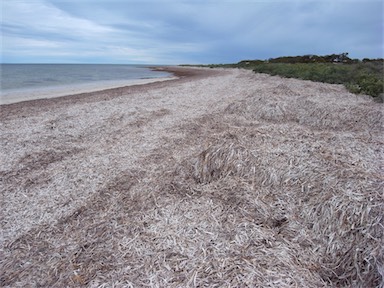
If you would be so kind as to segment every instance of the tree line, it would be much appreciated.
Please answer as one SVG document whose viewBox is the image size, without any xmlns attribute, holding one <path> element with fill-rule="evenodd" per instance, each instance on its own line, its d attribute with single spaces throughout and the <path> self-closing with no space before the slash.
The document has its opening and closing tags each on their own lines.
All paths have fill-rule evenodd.
<svg viewBox="0 0 384 288">
<path fill-rule="evenodd" d="M 242 60 L 237 64 L 242 65 L 269 63 L 286 63 L 290 64 L 305 63 L 333 63 L 352 64 L 356 64 L 361 62 L 365 63 L 370 62 L 379 62 L 383 63 L 384 58 L 373 59 L 365 58 L 361 60 L 357 59 L 352 59 L 348 57 L 349 53 L 345 51 L 345 53 L 325 55 L 321 56 L 312 54 L 299 56 L 285 56 L 274 58 L 270 58 L 266 60 Z"/>
</svg>

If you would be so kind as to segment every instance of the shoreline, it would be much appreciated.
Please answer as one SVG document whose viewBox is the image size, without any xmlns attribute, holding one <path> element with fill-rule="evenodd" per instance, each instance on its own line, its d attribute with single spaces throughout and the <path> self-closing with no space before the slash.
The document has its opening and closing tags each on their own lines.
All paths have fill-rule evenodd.
<svg viewBox="0 0 384 288">
<path fill-rule="evenodd" d="M 108 100 L 125 95 L 127 95 L 154 88 L 161 88 L 171 82 L 182 83 L 191 79 L 199 79 L 215 75 L 221 73 L 216 70 L 201 68 L 186 68 L 178 66 L 162 66 L 160 67 L 150 67 L 150 69 L 172 73 L 174 75 L 170 78 L 159 78 L 154 81 L 144 81 L 141 83 L 133 83 L 129 85 L 120 85 L 113 87 L 103 86 L 99 86 L 95 89 L 73 91 L 73 89 L 68 89 L 61 94 L 50 97 L 46 94 L 43 98 L 31 99 L 27 99 L 12 103 L 0 103 L 0 118 L 6 117 L 13 114 L 18 113 L 18 111 L 26 112 L 26 110 L 38 112 L 42 106 L 46 108 L 59 105 L 67 105 L 71 104 L 89 102 L 88 103 Z"/>
<path fill-rule="evenodd" d="M 163 77 L 151 78 L 128 79 L 122 80 L 111 80 L 88 82 L 73 84 L 66 84 L 54 86 L 36 87 L 4 90 L 0 90 L 0 106 L 38 100 L 42 100 L 55 98 L 59 98 L 68 96 L 98 92 L 106 90 L 114 89 L 133 86 L 150 84 L 156 82 L 175 80 L 183 76 L 179 76 L 168 70 L 171 66 L 149 66 L 148 68 L 153 71 L 168 72 L 172 75 Z"/>
<path fill-rule="evenodd" d="M 0 92 L 0 105 L 4 105 L 36 100 L 45 99 L 56 98 L 64 96 L 88 93 L 123 87 L 126 87 L 136 85 L 143 85 L 152 83 L 177 79 L 177 77 L 172 76 L 168 77 L 148 78 L 126 80 L 112 80 L 91 82 L 76 84 L 69 84 L 56 86 L 31 88 L 17 89 L 13 89 Z"/>
<path fill-rule="evenodd" d="M 381 160 L 384 155 L 382 129 L 384 121 L 381 105 L 366 97 L 359 97 L 346 91 L 344 86 L 270 76 L 241 69 L 205 69 L 170 67 L 179 79 L 47 99 L 36 100 L 0 106 L 0 160 L 2 214 L 0 218 L 2 254 L 1 284 L 6 287 L 27 286 L 32 282 L 44 287 L 103 286 L 140 286 L 151 283 L 155 286 L 190 286 L 192 278 L 199 287 L 213 282 L 219 286 L 241 286 L 242 282 L 257 287 L 269 286 L 271 279 L 281 279 L 307 287 L 335 286 L 339 287 L 364 286 L 374 287 L 383 282 L 379 273 L 383 266 L 375 259 L 383 259 L 381 222 L 384 204 L 379 193 L 383 178 Z"/>
</svg>

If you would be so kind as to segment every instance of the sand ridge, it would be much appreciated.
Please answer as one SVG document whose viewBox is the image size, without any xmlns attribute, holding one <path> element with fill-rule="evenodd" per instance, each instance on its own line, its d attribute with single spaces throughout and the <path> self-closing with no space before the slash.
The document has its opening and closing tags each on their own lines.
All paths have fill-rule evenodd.
<svg viewBox="0 0 384 288">
<path fill-rule="evenodd" d="M 344 287 L 368 285 L 372 287 L 382 284 L 383 262 L 382 198 L 383 128 L 382 106 L 369 97 L 350 94 L 342 86 L 268 76 L 237 69 L 204 69 L 169 67 L 180 79 L 141 85 L 1 106 L 1 200 L 2 286 L 15 287 L 28 285 L 56 287 L 84 285 L 90 287 L 224 287 L 254 286 L 269 287 Z"/>
</svg>

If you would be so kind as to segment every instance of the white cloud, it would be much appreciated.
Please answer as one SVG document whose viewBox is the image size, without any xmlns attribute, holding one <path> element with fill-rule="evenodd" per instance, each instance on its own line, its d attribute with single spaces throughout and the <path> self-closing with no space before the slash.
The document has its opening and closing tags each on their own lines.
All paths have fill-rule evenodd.
<svg viewBox="0 0 384 288">
<path fill-rule="evenodd" d="M 34 39 L 19 37 L 9 37 L 6 43 L 4 43 L 5 49 L 11 50 L 13 47 L 26 48 L 24 47 L 33 48 L 43 48 L 48 49 L 57 48 L 61 47 L 62 43 L 58 42 L 59 41 L 43 40 Z"/>
<path fill-rule="evenodd" d="M 3 24 L 7 25 L 8 24 L 22 28 L 33 33 L 39 33 L 44 34 L 49 33 L 72 37 L 74 35 L 85 37 L 92 35 L 105 35 L 114 31 L 107 27 L 99 25 L 88 20 L 77 18 L 67 14 L 46 2 L 40 1 L 7 1 L 3 3 Z"/>
<path fill-rule="evenodd" d="M 101 9 L 97 5 L 93 6 L 97 12 L 90 17 L 68 12 L 45 1 L 8 1 L 4 3 L 4 16 L 3 23 L 4 31 L 3 38 L 4 42 L 2 55 L 15 57 L 19 53 L 25 56 L 29 55 L 31 61 L 44 62 L 44 54 L 50 60 L 56 54 L 59 62 L 78 62 L 81 57 L 84 61 L 111 62 L 156 63 L 174 63 L 182 58 L 175 55 L 178 53 L 201 52 L 203 45 L 190 42 L 175 42 L 161 38 L 165 30 L 173 27 L 167 27 L 165 22 L 154 19 L 149 21 L 137 20 L 132 17 L 124 18 L 122 13 L 112 9 Z M 99 24 L 97 19 L 102 19 Z"/>
</svg>

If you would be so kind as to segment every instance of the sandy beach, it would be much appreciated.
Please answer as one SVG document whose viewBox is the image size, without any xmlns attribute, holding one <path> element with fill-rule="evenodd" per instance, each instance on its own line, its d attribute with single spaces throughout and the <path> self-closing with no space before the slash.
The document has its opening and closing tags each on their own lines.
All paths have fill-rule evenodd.
<svg viewBox="0 0 384 288">
<path fill-rule="evenodd" d="M 0 287 L 13 287 L 229 287 L 374 287 L 384 283 L 383 200 L 383 106 L 367 96 L 350 94 L 343 86 L 269 76 L 239 69 L 215 69 L 164 67 L 166 71 L 173 72 L 178 79 L 124 87 L 106 87 L 100 91 L 78 91 L 73 95 L 29 101 L 0 106 L 1 136 Z"/>
</svg>

